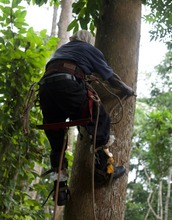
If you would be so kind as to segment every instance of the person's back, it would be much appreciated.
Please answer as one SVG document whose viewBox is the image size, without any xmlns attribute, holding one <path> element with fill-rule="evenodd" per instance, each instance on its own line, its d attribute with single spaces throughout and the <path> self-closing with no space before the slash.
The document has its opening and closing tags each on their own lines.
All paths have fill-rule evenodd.
<svg viewBox="0 0 172 220">
<path fill-rule="evenodd" d="M 90 44 L 82 41 L 76 40 L 77 41 L 72 41 L 62 46 L 58 49 L 57 49 L 55 53 L 49 62 L 48 61 L 47 68 L 53 61 L 58 60 L 69 60 L 74 62 L 79 67 L 83 70 L 84 74 L 89 75 L 90 75 L 94 72 L 98 73 L 102 78 L 103 80 L 107 80 L 109 78 L 113 75 L 113 71 L 107 64 L 101 51 L 96 48 Z"/>
</svg>

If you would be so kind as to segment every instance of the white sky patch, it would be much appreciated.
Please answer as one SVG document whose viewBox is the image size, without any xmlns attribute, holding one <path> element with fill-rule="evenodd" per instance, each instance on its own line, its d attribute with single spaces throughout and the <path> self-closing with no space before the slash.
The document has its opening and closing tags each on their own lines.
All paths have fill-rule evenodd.
<svg viewBox="0 0 172 220">
<path fill-rule="evenodd" d="M 33 27 L 35 31 L 40 31 L 44 29 L 46 29 L 48 34 L 50 34 L 52 25 L 53 13 L 53 7 L 49 7 L 49 5 L 42 6 L 40 7 L 35 5 L 33 6 L 25 6 L 27 9 L 26 21 L 29 25 L 29 26 Z"/>
</svg>

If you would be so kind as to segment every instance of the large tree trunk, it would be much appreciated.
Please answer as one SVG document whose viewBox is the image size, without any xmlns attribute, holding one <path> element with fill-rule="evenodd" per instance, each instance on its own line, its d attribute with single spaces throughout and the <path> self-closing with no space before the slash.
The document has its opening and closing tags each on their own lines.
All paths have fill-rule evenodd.
<svg viewBox="0 0 172 220">
<path fill-rule="evenodd" d="M 102 18 L 97 28 L 96 45 L 104 54 L 107 60 L 110 65 L 122 79 L 124 82 L 136 90 L 137 75 L 138 67 L 139 42 L 140 38 L 141 6 L 141 0 L 116 0 L 110 1 L 104 0 L 104 4 L 102 8 Z M 111 150 L 114 154 L 116 166 L 124 164 L 127 169 L 127 174 L 112 183 L 109 187 L 95 188 L 95 208 L 97 220 L 124 220 L 126 190 L 128 178 L 130 153 L 132 135 L 134 119 L 135 99 L 136 98 L 132 97 L 123 102 L 123 118 L 119 123 L 112 127 L 112 132 L 116 135 L 116 140 Z M 84 139 L 78 141 L 78 146 L 76 150 L 71 181 L 70 183 L 71 199 L 65 211 L 65 220 L 94 220 L 92 198 L 91 172 L 92 170 L 92 155 L 90 152 L 90 144 L 89 137 L 83 129 Z M 106 109 L 110 112 L 111 107 L 117 104 L 113 100 L 112 96 L 103 92 L 103 90 L 100 86 L 99 92 Z M 112 116 L 112 121 L 115 120 Z"/>
</svg>

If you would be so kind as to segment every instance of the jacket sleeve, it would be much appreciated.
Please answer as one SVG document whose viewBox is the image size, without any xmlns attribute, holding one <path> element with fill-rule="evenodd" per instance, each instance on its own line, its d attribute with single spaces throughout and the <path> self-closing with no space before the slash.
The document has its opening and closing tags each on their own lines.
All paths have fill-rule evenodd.
<svg viewBox="0 0 172 220">
<path fill-rule="evenodd" d="M 124 96 L 131 96 L 135 95 L 135 94 L 132 88 L 128 86 L 122 81 L 118 75 L 114 73 L 111 77 L 107 80 L 111 86 L 120 90 L 121 90 L 121 94 Z"/>
</svg>

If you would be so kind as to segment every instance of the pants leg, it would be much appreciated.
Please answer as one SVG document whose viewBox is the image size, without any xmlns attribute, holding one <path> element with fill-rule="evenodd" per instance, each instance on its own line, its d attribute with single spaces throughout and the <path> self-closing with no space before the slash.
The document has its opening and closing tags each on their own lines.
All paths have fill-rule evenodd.
<svg viewBox="0 0 172 220">
<path fill-rule="evenodd" d="M 87 92 L 82 82 L 80 82 L 69 80 L 62 81 L 44 85 L 40 89 L 40 94 L 39 92 L 40 99 L 40 103 L 45 123 L 50 123 L 65 122 L 67 118 L 77 119 L 81 118 L 82 109 L 84 105 L 85 101 L 87 97 Z M 64 131 L 65 130 L 61 129 L 57 131 L 50 131 L 52 130 L 45 131 L 47 137 L 50 143 L 51 147 L 51 151 L 50 158 L 52 167 L 58 167 L 59 162 L 64 138 Z M 63 161 L 64 167 L 67 160 L 63 157 Z"/>
<path fill-rule="evenodd" d="M 51 167 L 58 168 L 59 166 L 60 159 L 63 145 L 64 139 L 64 133 L 65 133 L 64 129 L 61 129 L 57 131 L 48 131 L 50 130 L 45 131 L 47 137 L 49 141 L 51 146 L 51 150 L 50 157 Z M 67 168 L 67 161 L 65 157 L 64 156 L 62 164 L 62 168 Z M 65 149 L 66 151 L 67 145 L 67 141 L 66 144 Z"/>
<path fill-rule="evenodd" d="M 109 115 L 105 110 L 102 104 L 100 104 L 99 109 L 99 114 L 98 125 L 96 137 L 96 147 L 98 147 L 104 145 L 108 142 L 110 133 L 110 119 Z M 97 114 L 97 107 L 94 103 L 93 110 L 93 121 L 86 126 L 86 128 L 89 134 L 94 135 L 96 122 Z"/>
</svg>

